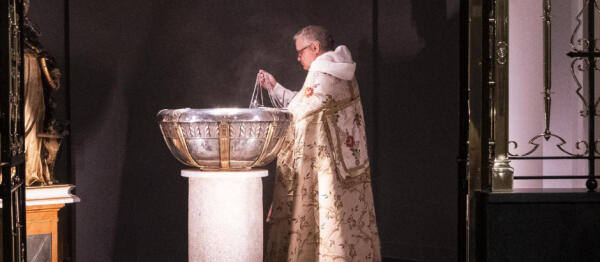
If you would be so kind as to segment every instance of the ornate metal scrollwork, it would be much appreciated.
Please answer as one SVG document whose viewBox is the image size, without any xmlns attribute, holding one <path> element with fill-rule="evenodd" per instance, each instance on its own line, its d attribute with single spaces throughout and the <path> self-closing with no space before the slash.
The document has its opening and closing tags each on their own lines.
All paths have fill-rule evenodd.
<svg viewBox="0 0 600 262">
<path fill-rule="evenodd" d="M 576 36 L 579 32 L 583 30 L 583 19 L 584 11 L 588 8 L 590 0 L 584 0 L 582 7 L 575 17 L 577 24 L 572 34 L 570 39 L 570 43 L 572 51 L 577 52 L 583 52 L 600 51 L 599 43 L 600 45 L 600 39 L 594 39 L 594 45 L 591 49 L 591 43 L 590 39 L 582 38 L 577 38 Z M 596 12 L 600 13 L 600 7 L 597 0 L 592 0 L 593 2 L 594 8 Z"/>
<path fill-rule="evenodd" d="M 544 46 L 544 88 L 543 92 L 545 121 L 545 128 L 543 132 L 531 138 L 528 143 L 533 147 L 521 155 L 509 152 L 509 156 L 518 156 L 523 157 L 528 156 L 535 152 L 541 144 L 537 141 L 542 138 L 547 142 L 554 138 L 558 140 L 555 146 L 562 152 L 570 156 L 579 157 L 590 154 L 590 146 L 588 141 L 578 140 L 575 144 L 575 149 L 583 152 L 571 152 L 563 147 L 567 144 L 565 139 L 551 131 L 551 123 L 550 123 L 552 103 L 551 78 L 551 36 L 551 1 L 544 0 L 543 8 Z M 575 93 L 585 106 L 580 112 L 581 117 L 589 116 L 589 101 L 582 95 L 583 84 L 577 77 L 576 70 L 581 72 L 588 71 L 593 67 L 586 58 L 578 57 L 571 62 L 571 73 L 577 87 Z M 585 7 L 579 11 L 576 17 L 578 23 L 571 37 L 571 47 L 574 51 L 581 52 L 589 49 L 589 40 L 585 39 L 579 39 L 575 40 L 576 33 L 582 28 L 583 22 L 582 18 Z M 512 145 L 514 150 L 518 148 L 518 143 L 515 141 L 509 141 L 509 145 Z M 598 104 L 600 100 L 596 100 L 594 104 Z"/>
<path fill-rule="evenodd" d="M 577 88 L 575 92 L 578 97 L 582 102 L 584 107 L 580 112 L 581 117 L 585 117 L 589 115 L 589 109 L 588 111 L 589 106 L 588 102 L 581 92 L 583 86 L 581 82 L 578 78 L 575 70 L 582 71 L 580 72 L 588 71 L 590 67 L 588 60 L 583 58 L 575 58 L 571 63 L 571 72 L 573 80 L 576 84 Z"/>
<path fill-rule="evenodd" d="M 0 88 L 2 102 L 0 108 L 0 112 L 2 112 L 0 138 L 2 142 L 0 158 L 2 163 L 2 187 L 0 191 L 4 203 L 3 208 L 3 261 L 26 261 L 25 187 L 24 183 L 25 171 L 24 142 L 23 81 L 23 53 L 22 44 L 23 4 L 22 0 L 9 0 L 0 4 L 4 16 L 1 30 L 4 37 L 1 36 L 3 57 L 7 60 L 1 61 L 6 65 L 1 68 L 3 84 Z"/>
<path fill-rule="evenodd" d="M 594 151 L 596 154 L 600 154 L 600 149 L 598 147 L 600 140 L 600 139 L 596 139 L 594 142 Z"/>
<path fill-rule="evenodd" d="M 553 137 L 560 141 L 555 146 L 561 151 L 570 156 L 577 156 L 575 157 L 584 156 L 589 154 L 589 145 L 587 141 L 582 141 L 580 140 L 575 143 L 575 148 L 578 150 L 584 150 L 584 153 L 576 153 L 570 152 L 563 147 L 563 146 L 567 144 L 566 140 L 559 136 L 551 133 L 545 133 L 538 135 L 534 136 L 533 138 L 529 140 L 528 144 L 532 145 L 532 148 L 527 152 L 520 155 L 509 152 L 509 156 L 516 157 L 522 157 L 529 156 L 537 150 L 541 143 L 536 143 L 535 141 L 543 137 L 547 142 Z M 518 143 L 515 141 L 509 141 L 509 145 L 513 145 L 515 150 L 518 148 Z"/>
<path fill-rule="evenodd" d="M 22 114 L 20 105 L 24 101 L 21 101 L 21 91 L 22 82 L 20 69 L 22 65 L 21 37 L 19 24 L 21 19 L 17 12 L 16 5 L 20 3 L 20 1 L 11 1 L 9 7 L 8 19 L 9 23 L 9 45 L 9 71 L 10 80 L 9 78 L 9 133 L 11 155 L 15 156 L 24 152 L 24 140 L 22 136 L 19 132 L 18 123 L 23 120 L 20 119 Z"/>
<path fill-rule="evenodd" d="M 589 3 L 589 0 L 585 0 L 581 9 L 577 14 L 576 17 L 577 24 L 571 36 L 570 41 L 571 49 L 576 52 L 585 52 L 589 50 L 590 42 L 588 39 L 581 38 L 577 39 L 576 38 L 577 33 L 581 30 L 583 30 L 583 15 L 585 10 Z"/>
<path fill-rule="evenodd" d="M 597 97 L 594 103 L 594 109 L 595 113 L 594 116 L 596 117 L 600 117 L 600 113 L 598 110 L 598 106 L 600 103 L 600 96 L 598 97 Z M 600 71 L 600 58 L 597 57 L 593 59 L 593 65 L 594 63 L 593 69 L 596 71 Z M 594 42 L 599 44 L 600 40 L 599 41 L 598 39 Z M 596 52 L 599 51 L 600 51 L 600 49 L 597 49 Z"/>
<path fill-rule="evenodd" d="M 597 0 L 594 0 L 594 8 L 596 12 L 600 13 L 600 5 L 599 5 Z M 588 1 L 590 0 L 585 0 Z"/>
<path fill-rule="evenodd" d="M 503 65 L 507 63 L 508 59 L 508 43 L 505 42 L 505 41 L 501 41 L 497 43 L 496 48 L 497 48 L 496 53 L 496 59 L 498 64 Z"/>
</svg>

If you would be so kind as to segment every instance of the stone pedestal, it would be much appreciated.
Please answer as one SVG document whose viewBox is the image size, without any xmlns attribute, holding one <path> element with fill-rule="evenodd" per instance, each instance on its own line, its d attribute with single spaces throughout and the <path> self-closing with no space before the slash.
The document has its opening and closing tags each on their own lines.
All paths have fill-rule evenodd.
<svg viewBox="0 0 600 262">
<path fill-rule="evenodd" d="M 259 169 L 243 171 L 203 171 L 196 169 L 182 170 L 181 175 L 189 179 L 188 237 L 189 257 L 190 262 L 200 261 L 205 262 L 223 262 L 234 261 L 261 262 L 263 257 L 263 229 L 262 178 L 268 175 L 268 171 Z"/>
</svg>

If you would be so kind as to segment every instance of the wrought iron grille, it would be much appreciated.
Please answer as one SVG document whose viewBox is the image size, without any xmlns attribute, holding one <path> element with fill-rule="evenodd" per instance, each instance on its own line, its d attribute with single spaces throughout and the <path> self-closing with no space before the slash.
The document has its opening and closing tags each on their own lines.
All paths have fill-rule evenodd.
<svg viewBox="0 0 600 262">
<path fill-rule="evenodd" d="M 2 182 L 0 188 L 0 194 L 2 198 L 2 245 L 3 261 L 26 261 L 25 186 L 24 123 L 24 95 L 23 54 L 22 50 L 23 42 L 21 31 L 23 27 L 23 0 L 4 0 L 0 6 L 2 11 L 6 16 L 1 20 L 0 55 L 0 60 L 3 64 L 0 68 L 1 75 L 0 80 L 0 161 Z"/>
<path fill-rule="evenodd" d="M 600 101 L 600 97 L 596 98 L 595 91 L 595 77 L 594 72 L 600 70 L 599 60 L 600 56 L 600 50 L 597 46 L 598 39 L 595 39 L 595 15 L 600 9 L 596 0 L 583 0 L 582 8 L 576 15 L 576 25 L 570 39 L 571 50 L 567 55 L 572 58 L 570 69 L 575 86 L 576 84 L 575 94 L 585 107 L 580 112 L 580 116 L 588 119 L 588 134 L 587 139 L 580 139 L 574 143 L 576 151 L 569 150 L 565 147 L 567 140 L 553 129 L 551 122 L 552 94 L 551 75 L 551 48 L 552 4 L 551 0 L 543 0 L 543 14 L 542 18 L 543 30 L 544 78 L 543 94 L 545 119 L 545 126 L 543 131 L 529 139 L 528 144 L 529 148 L 523 153 L 519 154 L 508 152 L 509 159 L 514 160 L 587 160 L 588 170 L 588 175 L 560 176 L 515 176 L 515 179 L 586 179 L 586 188 L 591 191 L 596 189 L 597 185 L 595 173 L 595 160 L 600 158 L 599 141 L 596 137 L 595 120 L 598 115 L 598 105 Z M 531 156 L 543 144 L 551 141 L 558 141 L 554 146 L 564 155 L 544 156 Z M 577 38 L 577 33 L 582 33 L 584 29 L 584 14 L 587 14 L 587 38 Z M 576 73 L 584 73 L 588 83 L 583 83 L 577 77 Z M 508 141 L 509 145 L 512 145 L 512 150 L 516 150 L 519 146 L 516 141 Z M 588 99 L 581 93 L 585 87 L 588 92 Z"/>
</svg>

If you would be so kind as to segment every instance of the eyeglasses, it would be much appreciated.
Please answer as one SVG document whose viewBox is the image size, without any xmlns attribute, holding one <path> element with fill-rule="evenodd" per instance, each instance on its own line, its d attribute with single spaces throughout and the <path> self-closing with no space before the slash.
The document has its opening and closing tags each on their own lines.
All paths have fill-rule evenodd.
<svg viewBox="0 0 600 262">
<path fill-rule="evenodd" d="M 301 56 L 304 50 L 311 46 L 311 44 L 308 45 L 298 50 L 297 51 L 298 57 Z"/>
</svg>

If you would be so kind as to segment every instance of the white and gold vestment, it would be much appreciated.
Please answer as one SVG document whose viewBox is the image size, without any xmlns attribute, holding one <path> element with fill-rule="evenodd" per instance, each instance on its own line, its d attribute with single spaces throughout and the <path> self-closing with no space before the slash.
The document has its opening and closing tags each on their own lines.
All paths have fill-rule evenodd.
<svg viewBox="0 0 600 262">
<path fill-rule="evenodd" d="M 265 261 L 381 261 L 380 246 L 376 224 L 366 140 L 364 117 L 358 86 L 354 73 L 356 65 L 353 61 L 347 47 L 340 46 L 333 51 L 326 52 L 313 61 L 302 89 L 298 92 L 289 91 L 278 84 L 273 91 L 274 96 L 287 106 L 294 118 L 289 129 L 278 157 L 271 217 Z"/>
</svg>

